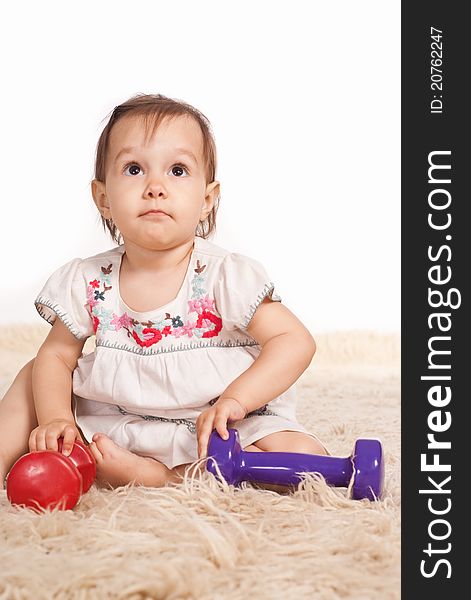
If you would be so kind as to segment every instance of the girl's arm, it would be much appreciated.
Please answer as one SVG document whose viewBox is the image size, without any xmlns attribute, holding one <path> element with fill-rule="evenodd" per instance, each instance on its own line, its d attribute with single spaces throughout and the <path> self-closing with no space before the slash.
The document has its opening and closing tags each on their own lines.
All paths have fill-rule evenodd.
<svg viewBox="0 0 471 600">
<path fill-rule="evenodd" d="M 32 434 L 31 441 L 44 435 L 47 448 L 57 450 L 57 435 L 53 441 L 47 437 L 47 426 L 53 422 L 70 423 L 75 427 L 75 421 L 71 404 L 72 382 L 72 375 L 86 340 L 79 340 L 74 337 L 63 323 L 57 317 L 46 339 L 40 348 L 34 363 L 32 377 L 33 396 L 39 428 L 42 432 L 38 437 Z M 67 441 L 64 436 L 64 446 L 74 443 L 69 438 L 72 434 L 68 432 Z M 38 438 L 38 446 L 43 446 Z M 51 429 L 57 431 L 57 425 Z M 40 447 L 33 449 L 46 449 Z"/>
<path fill-rule="evenodd" d="M 316 350 L 316 344 L 311 334 L 296 316 L 283 305 L 266 298 L 256 311 L 247 329 L 248 334 L 256 340 L 261 346 L 260 354 L 251 366 L 228 386 L 220 397 L 218 401 L 224 398 L 234 398 L 244 407 L 247 414 L 261 407 L 287 390 L 309 366 Z"/>
<path fill-rule="evenodd" d="M 227 422 L 242 419 L 247 414 L 268 403 L 288 389 L 308 367 L 315 353 L 316 345 L 312 335 L 290 310 L 278 302 L 265 298 L 255 312 L 247 329 L 248 334 L 260 344 L 261 350 L 259 355 L 252 365 L 228 386 L 212 407 L 202 412 L 196 421 L 199 458 L 206 456 L 208 442 L 214 427 L 223 438 L 227 440 Z"/>
</svg>

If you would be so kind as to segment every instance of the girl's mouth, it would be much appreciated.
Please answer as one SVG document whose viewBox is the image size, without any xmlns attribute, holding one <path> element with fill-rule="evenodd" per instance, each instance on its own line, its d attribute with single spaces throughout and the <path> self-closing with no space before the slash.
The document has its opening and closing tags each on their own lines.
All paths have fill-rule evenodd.
<svg viewBox="0 0 471 600">
<path fill-rule="evenodd" d="M 168 214 L 163 211 L 159 210 L 152 210 L 148 211 L 140 216 L 156 216 L 154 217 L 161 216 L 169 216 Z"/>
</svg>

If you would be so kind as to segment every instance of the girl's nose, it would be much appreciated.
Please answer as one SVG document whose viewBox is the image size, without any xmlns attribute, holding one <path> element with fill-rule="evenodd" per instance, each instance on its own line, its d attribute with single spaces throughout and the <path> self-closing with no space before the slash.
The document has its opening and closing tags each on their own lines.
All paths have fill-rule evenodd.
<svg viewBox="0 0 471 600">
<path fill-rule="evenodd" d="M 149 198 L 163 198 L 167 197 L 167 193 L 165 187 L 160 181 L 154 180 L 148 186 L 144 195 Z"/>
</svg>

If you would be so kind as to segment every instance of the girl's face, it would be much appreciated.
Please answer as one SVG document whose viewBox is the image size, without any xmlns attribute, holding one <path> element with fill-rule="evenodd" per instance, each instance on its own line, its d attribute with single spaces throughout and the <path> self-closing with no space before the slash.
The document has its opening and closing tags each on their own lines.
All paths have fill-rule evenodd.
<svg viewBox="0 0 471 600">
<path fill-rule="evenodd" d="M 193 240 L 198 222 L 205 219 L 211 210 L 219 191 L 219 182 L 213 182 L 206 186 L 205 167 L 203 159 L 203 139 L 198 123 L 190 117 L 178 117 L 172 120 L 165 119 L 160 125 L 153 138 L 145 145 L 145 132 L 142 119 L 134 117 L 124 117 L 112 128 L 106 166 L 106 182 L 92 181 L 93 197 L 103 217 L 107 219 L 112 218 L 125 241 L 150 250 L 166 249 Z M 160 210 L 167 214 L 148 212 Z"/>
</svg>

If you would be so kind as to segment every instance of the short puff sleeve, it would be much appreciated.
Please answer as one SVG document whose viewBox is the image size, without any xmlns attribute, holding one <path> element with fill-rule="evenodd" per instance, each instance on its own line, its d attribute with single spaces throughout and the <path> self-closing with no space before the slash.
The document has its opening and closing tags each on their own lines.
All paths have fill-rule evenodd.
<svg viewBox="0 0 471 600">
<path fill-rule="evenodd" d="M 87 307 L 87 283 L 81 267 L 83 260 L 76 258 L 57 269 L 48 279 L 34 302 L 36 308 L 41 317 L 52 325 L 58 317 L 75 337 L 80 340 L 85 339 L 94 334 L 92 319 Z"/>
<path fill-rule="evenodd" d="M 229 330 L 239 329 L 246 330 L 256 310 L 266 296 L 280 303 L 282 299 L 275 289 L 274 284 L 262 264 L 254 259 L 238 253 L 231 253 L 225 256 L 221 264 L 219 275 L 215 283 L 214 291 L 216 308 L 221 316 L 225 328 Z"/>
</svg>

